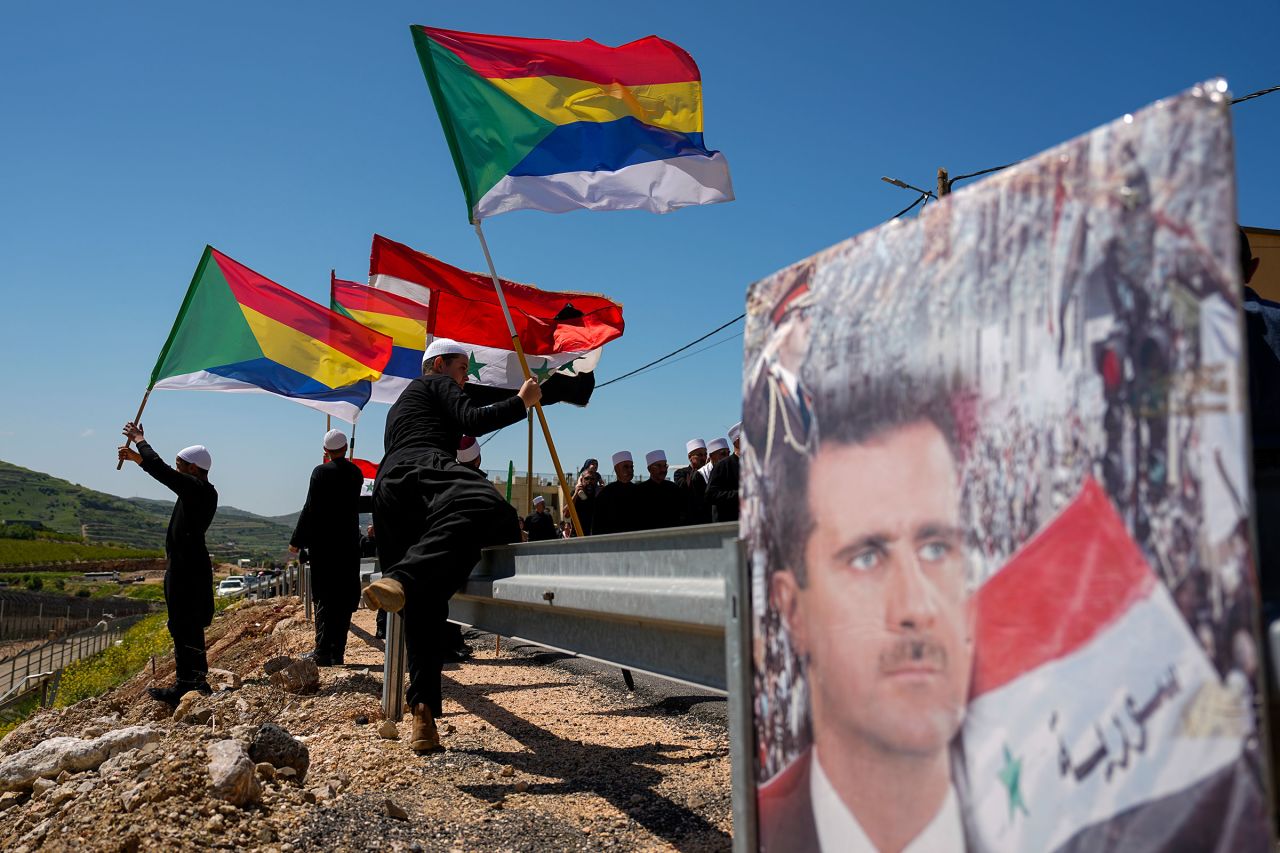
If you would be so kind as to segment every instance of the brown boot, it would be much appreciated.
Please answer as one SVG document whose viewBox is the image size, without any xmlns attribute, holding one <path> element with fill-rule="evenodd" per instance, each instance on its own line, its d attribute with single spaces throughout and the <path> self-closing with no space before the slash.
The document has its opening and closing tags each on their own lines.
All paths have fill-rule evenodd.
<svg viewBox="0 0 1280 853">
<path fill-rule="evenodd" d="M 429 706 L 423 702 L 412 706 L 413 722 L 412 726 L 411 747 L 416 753 L 427 753 L 441 750 L 440 740 L 434 718 Z"/>
<path fill-rule="evenodd" d="M 399 612 L 404 606 L 405 600 L 405 592 L 401 583 L 391 578 L 383 577 L 364 588 L 362 595 L 366 606 L 372 609 L 378 609 L 393 613 Z"/>
</svg>

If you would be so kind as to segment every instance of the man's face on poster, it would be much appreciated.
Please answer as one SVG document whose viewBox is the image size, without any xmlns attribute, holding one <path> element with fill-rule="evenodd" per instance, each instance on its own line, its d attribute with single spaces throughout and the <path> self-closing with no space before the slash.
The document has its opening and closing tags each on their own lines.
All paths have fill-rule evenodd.
<svg viewBox="0 0 1280 853">
<path fill-rule="evenodd" d="M 922 421 L 896 428 L 858 444 L 824 442 L 811 459 L 807 499 L 812 526 L 805 548 L 804 584 L 791 566 L 775 577 L 776 593 L 797 652 L 808 660 L 815 740 L 860 745 L 895 753 L 930 755 L 947 746 L 963 719 L 972 655 L 957 466 L 946 441 L 932 422 Z"/>
</svg>

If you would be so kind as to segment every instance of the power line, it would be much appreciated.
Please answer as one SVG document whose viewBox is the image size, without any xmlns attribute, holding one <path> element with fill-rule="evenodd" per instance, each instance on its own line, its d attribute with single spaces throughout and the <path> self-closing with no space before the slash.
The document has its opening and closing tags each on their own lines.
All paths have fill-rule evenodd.
<svg viewBox="0 0 1280 853">
<path fill-rule="evenodd" d="M 656 365 L 678 354 L 703 341 L 733 324 L 745 318 L 745 313 L 743 313 L 706 334 L 675 350 L 641 367 L 596 386 L 596 390 L 627 378 Z"/>
<path fill-rule="evenodd" d="M 895 220 L 911 210 L 925 198 L 934 195 L 928 191 L 920 189 L 897 179 L 884 177 L 882 181 L 901 188 L 910 189 L 922 193 L 921 197 L 891 218 Z M 998 172 L 1016 165 L 1023 161 L 1019 160 L 1003 165 L 989 168 L 951 178 L 947 183 L 947 189 L 959 181 Z M 1280 85 L 1278 85 L 1256 91 L 1232 100 L 1229 104 L 1234 105 L 1280 91 Z"/>
<path fill-rule="evenodd" d="M 1280 85 L 1263 89 L 1238 98 L 1232 99 L 1231 104 L 1233 105 L 1270 94 L 1280 90 Z"/>
<path fill-rule="evenodd" d="M 721 345 L 742 337 L 744 332 L 740 331 L 721 340 L 706 346 L 663 364 L 658 365 L 635 375 L 643 375 L 666 366 L 670 366 L 686 359 L 707 351 Z"/>
</svg>

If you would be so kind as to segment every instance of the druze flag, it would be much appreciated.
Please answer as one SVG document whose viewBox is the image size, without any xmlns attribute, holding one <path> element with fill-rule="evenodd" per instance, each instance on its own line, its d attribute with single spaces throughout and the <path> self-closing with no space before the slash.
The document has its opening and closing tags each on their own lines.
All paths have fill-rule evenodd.
<svg viewBox="0 0 1280 853">
<path fill-rule="evenodd" d="M 615 48 L 589 40 L 577 42 L 485 35 L 413 25 L 412 35 L 467 201 L 470 221 L 521 208 L 546 211 L 640 209 L 664 213 L 678 208 L 734 200 L 726 158 L 704 145 L 701 75 L 691 56 L 677 45 L 653 35 Z"/>
<path fill-rule="evenodd" d="M 370 397 L 371 381 L 379 378 L 393 351 L 391 338 L 311 301 L 253 271 L 211 247 L 206 247 L 168 338 L 153 369 L 150 386 L 159 389 L 273 393 L 353 423 Z"/>
<path fill-rule="evenodd" d="M 480 403 L 511 395 L 523 382 L 523 374 L 490 277 L 458 269 L 431 256 L 376 234 L 371 249 L 370 284 L 375 289 L 428 307 L 428 332 L 437 337 L 451 338 L 470 347 L 467 392 Z M 623 335 L 624 325 L 621 305 L 603 296 L 588 293 L 548 291 L 503 280 L 503 289 L 532 373 L 543 383 L 544 405 L 562 401 L 585 406 L 594 390 L 594 374 L 602 345 Z"/>
<path fill-rule="evenodd" d="M 410 381 L 423 373 L 421 363 L 425 347 L 429 318 L 429 306 L 369 286 L 332 278 L 331 283 L 331 308 L 374 330 L 390 336 L 393 342 L 392 354 L 380 379 L 373 384 L 371 399 L 375 402 L 394 403 Z"/>
<path fill-rule="evenodd" d="M 1078 496 L 976 593 L 976 653 L 971 699 L 963 731 L 965 777 L 973 827 L 984 851 L 1100 850 L 1231 849 L 1234 832 L 1255 833 L 1260 819 L 1256 782 L 1240 763 L 1244 733 L 1253 725 L 1247 697 L 1225 686 L 1181 616 L 1169 592 L 1148 565 L 1100 485 L 1088 478 Z"/>
</svg>

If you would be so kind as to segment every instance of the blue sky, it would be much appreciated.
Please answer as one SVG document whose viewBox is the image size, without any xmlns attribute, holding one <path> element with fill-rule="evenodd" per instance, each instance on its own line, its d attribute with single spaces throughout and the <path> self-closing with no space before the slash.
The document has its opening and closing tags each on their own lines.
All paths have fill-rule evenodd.
<svg viewBox="0 0 1280 853">
<path fill-rule="evenodd" d="M 114 471 L 118 429 L 132 414 L 206 242 L 313 300 L 327 301 L 328 272 L 363 281 L 375 230 L 471 270 L 484 264 L 408 32 L 410 22 L 482 32 L 620 43 L 656 32 L 689 50 L 703 70 L 707 143 L 728 156 L 739 201 L 660 216 L 644 213 L 507 214 L 488 221 L 486 231 L 501 275 L 551 288 L 600 291 L 625 303 L 627 334 L 607 348 L 597 378 L 605 382 L 739 315 L 749 283 L 837 241 L 874 227 L 913 199 L 878 180 L 884 174 L 929 187 L 938 165 L 958 174 L 1021 159 L 1211 76 L 1226 76 L 1237 95 L 1280 83 L 1275 46 L 1280 6 L 1271 0 L 1233 4 L 1230 18 L 1199 4 L 702 3 L 614 12 L 597 2 L 471 4 L 379 3 L 25 3 L 8 8 L 0 39 L 0 254 L 5 312 L 0 343 L 0 458 L 120 495 L 165 496 L 136 468 Z M 156 391 L 143 418 L 150 439 L 167 458 L 190 442 L 209 445 L 222 502 L 269 515 L 298 509 L 323 433 L 323 416 L 297 404 L 261 396 Z M 677 364 L 600 390 L 589 409 L 549 408 L 553 432 L 567 468 L 625 447 L 638 454 L 660 446 L 676 459 L 688 437 L 719 435 L 739 416 L 741 324 L 707 342 L 728 341 Z M 1235 107 L 1240 216 L 1246 224 L 1280 228 L 1279 93 Z M 524 466 L 525 431 L 511 427 L 485 447 L 485 467 Z M 357 455 L 379 459 L 386 407 L 372 404 L 358 426 Z M 534 470 L 551 471 L 550 458 L 538 442 Z"/>
</svg>

